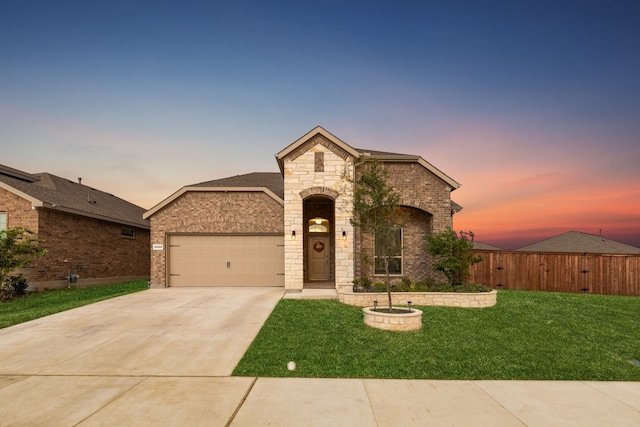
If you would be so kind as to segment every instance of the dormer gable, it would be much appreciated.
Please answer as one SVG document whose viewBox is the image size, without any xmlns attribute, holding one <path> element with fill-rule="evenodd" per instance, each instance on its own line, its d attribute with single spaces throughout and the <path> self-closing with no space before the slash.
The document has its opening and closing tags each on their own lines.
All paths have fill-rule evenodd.
<svg viewBox="0 0 640 427">
<path fill-rule="evenodd" d="M 292 143 L 280 152 L 275 155 L 281 172 L 284 174 L 284 159 L 287 158 L 294 160 L 317 145 L 322 145 L 335 154 L 345 160 L 356 158 L 360 155 L 358 151 L 343 141 L 320 126 L 317 126 Z"/>
</svg>

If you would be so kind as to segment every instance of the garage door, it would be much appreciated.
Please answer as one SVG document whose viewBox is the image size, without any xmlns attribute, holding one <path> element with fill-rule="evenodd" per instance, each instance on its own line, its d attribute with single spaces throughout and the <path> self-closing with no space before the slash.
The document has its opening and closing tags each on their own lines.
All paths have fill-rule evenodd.
<svg viewBox="0 0 640 427">
<path fill-rule="evenodd" d="M 169 236 L 169 286 L 284 286 L 284 239 L 283 235 L 275 236 L 247 236 L 243 235 L 219 236 L 183 236 Z"/>
</svg>

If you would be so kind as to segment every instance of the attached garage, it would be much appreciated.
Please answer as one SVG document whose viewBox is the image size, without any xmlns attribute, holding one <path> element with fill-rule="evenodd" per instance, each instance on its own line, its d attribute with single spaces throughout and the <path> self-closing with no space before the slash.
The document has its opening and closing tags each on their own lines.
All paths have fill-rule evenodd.
<svg viewBox="0 0 640 427">
<path fill-rule="evenodd" d="M 168 235 L 168 285 L 174 287 L 186 286 L 203 287 L 244 286 L 284 286 L 284 235 Z"/>
</svg>

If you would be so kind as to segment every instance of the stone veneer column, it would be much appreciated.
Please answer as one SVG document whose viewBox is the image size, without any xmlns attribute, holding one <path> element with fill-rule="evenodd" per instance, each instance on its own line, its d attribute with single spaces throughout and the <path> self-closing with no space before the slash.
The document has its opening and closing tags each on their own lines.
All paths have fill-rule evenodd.
<svg viewBox="0 0 640 427">
<path fill-rule="evenodd" d="M 353 247 L 354 249 L 353 228 L 350 223 L 352 199 L 353 195 L 352 184 L 342 178 L 346 167 L 351 168 L 350 172 L 353 177 L 353 167 L 351 163 L 333 152 L 321 144 L 317 144 L 304 153 L 293 159 L 291 157 L 284 159 L 284 219 L 285 249 L 284 253 L 285 263 L 285 290 L 301 290 L 304 284 L 303 223 L 303 200 L 300 194 L 303 190 L 313 188 L 327 188 L 340 193 L 335 202 L 334 234 L 335 232 L 335 279 L 337 288 L 347 287 L 351 290 L 354 270 Z M 315 172 L 315 152 L 324 152 L 324 170 L 320 172 Z M 341 239 L 343 230 L 348 234 L 346 242 Z M 296 232 L 296 240 L 291 239 L 292 230 Z"/>
</svg>

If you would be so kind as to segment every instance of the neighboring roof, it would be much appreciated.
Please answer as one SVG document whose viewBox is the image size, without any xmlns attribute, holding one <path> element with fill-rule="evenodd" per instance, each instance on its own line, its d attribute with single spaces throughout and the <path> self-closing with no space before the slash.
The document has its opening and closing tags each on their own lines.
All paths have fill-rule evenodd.
<svg viewBox="0 0 640 427">
<path fill-rule="evenodd" d="M 33 207 L 41 207 L 123 224 L 149 229 L 149 222 L 141 217 L 145 209 L 117 197 L 113 195 L 76 182 L 47 173 L 30 174 L 0 164 L 0 187 L 31 202 Z"/>
<path fill-rule="evenodd" d="M 284 204 L 284 180 L 282 175 L 277 172 L 255 172 L 252 173 L 203 182 L 186 186 L 177 191 L 146 212 L 142 217 L 146 219 L 162 209 L 187 192 L 263 192 L 281 204 Z"/>
<path fill-rule="evenodd" d="M 553 252 L 601 253 L 618 254 L 640 254 L 640 248 L 607 239 L 601 236 L 575 231 L 571 231 L 560 235 L 543 240 L 539 242 L 516 249 L 518 251 Z"/>
<path fill-rule="evenodd" d="M 475 241 L 473 243 L 473 249 L 488 250 L 501 250 L 501 249 L 495 246 L 481 242 Z"/>
</svg>

